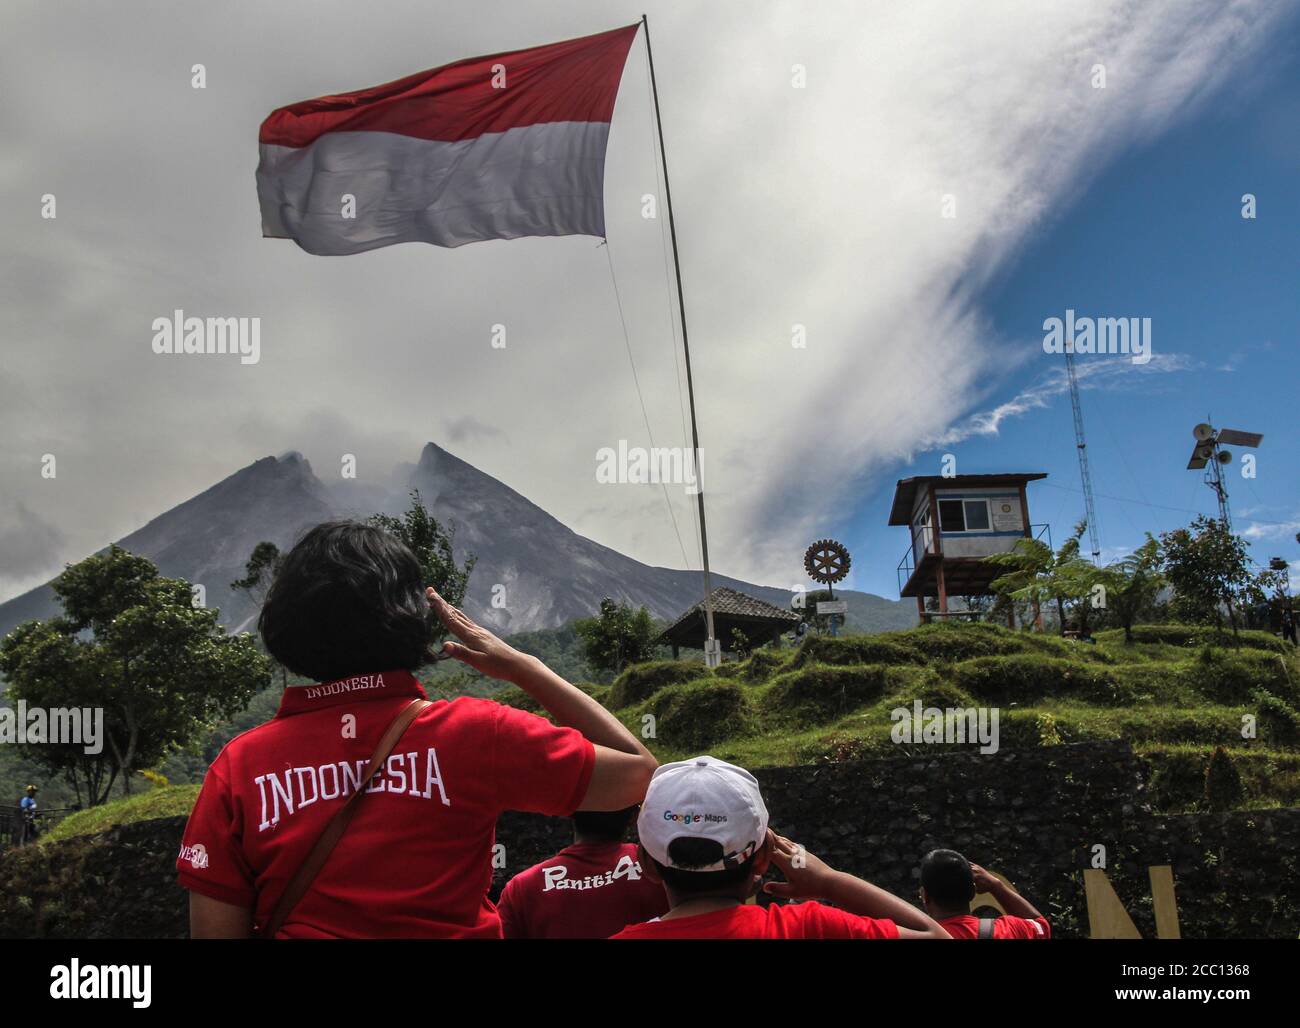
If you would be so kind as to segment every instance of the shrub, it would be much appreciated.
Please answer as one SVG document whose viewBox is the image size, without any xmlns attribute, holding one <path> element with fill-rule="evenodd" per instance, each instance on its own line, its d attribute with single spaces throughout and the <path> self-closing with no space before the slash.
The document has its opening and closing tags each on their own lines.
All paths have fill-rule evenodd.
<svg viewBox="0 0 1300 1028">
<path fill-rule="evenodd" d="M 1244 798 L 1244 791 L 1240 776 L 1228 751 L 1222 746 L 1217 746 L 1205 770 L 1203 803 L 1211 810 L 1216 811 L 1232 810 L 1241 805 Z"/>
<path fill-rule="evenodd" d="M 1196 689 L 1206 697 L 1222 703 L 1243 702 L 1251 697 L 1255 689 L 1262 687 L 1272 692 L 1290 695 L 1292 690 L 1285 662 L 1278 656 L 1258 651 L 1246 650 L 1230 651 L 1203 646 L 1194 660 L 1184 665 L 1185 672 Z"/>
<path fill-rule="evenodd" d="M 1108 668 L 1092 666 L 1078 662 L 1036 654 L 1016 654 L 1005 656 L 981 657 L 961 662 L 952 670 L 957 685 L 979 699 L 994 703 L 1030 703 L 1047 696 L 1073 697 L 1099 703 L 1116 703 L 1122 701 L 1128 691 Z"/>
<path fill-rule="evenodd" d="M 1271 743 L 1279 745 L 1293 745 L 1300 741 L 1300 714 L 1285 702 L 1265 689 L 1257 688 L 1251 691 L 1251 696 L 1258 708 L 1258 717 Z"/>
<path fill-rule="evenodd" d="M 914 647 L 904 642 L 890 640 L 872 636 L 852 636 L 837 638 L 822 636 L 812 636 L 803 643 L 788 664 L 788 669 L 792 670 L 815 664 L 826 664 L 838 666 L 873 664 L 897 665 L 902 664 L 925 664 L 925 656 Z"/>
<path fill-rule="evenodd" d="M 650 702 L 648 711 L 656 717 L 656 737 L 658 741 L 676 750 L 700 750 L 722 740 L 745 734 L 752 728 L 752 711 L 744 690 L 734 683 L 725 681 L 698 681 L 668 687 L 659 691 Z"/>
<path fill-rule="evenodd" d="M 677 661 L 657 661 L 635 665 L 626 669 L 613 683 L 608 698 L 608 704 L 611 709 L 620 709 L 646 700 L 665 687 L 712 676 L 710 670 L 699 662 L 681 660 Z"/>
<path fill-rule="evenodd" d="M 1204 751 L 1174 750 L 1159 754 L 1158 760 L 1152 760 L 1154 767 L 1149 777 L 1147 794 L 1155 808 L 1166 811 L 1183 810 L 1193 807 L 1203 799 L 1205 784 L 1205 766 Z"/>
<path fill-rule="evenodd" d="M 760 704 L 763 714 L 775 721 L 805 725 L 829 722 L 869 704 L 885 695 L 891 686 L 900 687 L 906 685 L 909 677 L 883 665 L 868 665 L 857 667 L 835 667 L 815 666 L 785 673 L 777 677 L 761 698 Z"/>
<path fill-rule="evenodd" d="M 747 682 L 753 683 L 766 682 L 784 665 L 789 655 L 774 650 L 760 649 L 753 653 L 748 660 L 738 665 L 737 677 Z"/>
<path fill-rule="evenodd" d="M 890 694 L 886 704 L 891 707 L 911 707 L 918 698 L 924 707 L 946 708 L 964 708 L 977 705 L 971 696 L 951 681 L 945 679 L 931 669 L 925 669 L 917 673 L 913 673 L 903 680 L 904 688 Z"/>
</svg>

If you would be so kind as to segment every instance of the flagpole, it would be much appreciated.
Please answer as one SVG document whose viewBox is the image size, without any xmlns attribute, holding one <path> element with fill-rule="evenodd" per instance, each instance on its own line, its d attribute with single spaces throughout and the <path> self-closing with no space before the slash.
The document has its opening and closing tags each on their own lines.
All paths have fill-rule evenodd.
<svg viewBox="0 0 1300 1028">
<path fill-rule="evenodd" d="M 706 528 L 702 462 L 700 450 L 683 289 L 662 124 L 647 16 L 643 13 L 642 19 L 652 90 L 665 190 L 665 203 L 667 208 L 682 332 L 696 478 L 699 525 L 705 595 L 704 604 L 706 627 L 705 664 L 713 664 L 715 657 L 713 644 L 715 639 Z"/>
</svg>

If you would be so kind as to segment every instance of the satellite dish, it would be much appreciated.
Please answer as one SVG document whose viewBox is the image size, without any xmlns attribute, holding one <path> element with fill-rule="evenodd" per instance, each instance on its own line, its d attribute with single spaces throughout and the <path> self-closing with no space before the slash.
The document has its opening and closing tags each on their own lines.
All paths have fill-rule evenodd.
<svg viewBox="0 0 1300 1028">
<path fill-rule="evenodd" d="M 1200 423 L 1195 426 L 1193 430 L 1194 437 L 1199 441 L 1203 442 L 1212 438 L 1214 434 L 1213 427 L 1206 423 Z"/>
<path fill-rule="evenodd" d="M 1220 450 L 1217 455 L 1217 459 L 1220 463 L 1225 465 L 1231 463 L 1232 459 L 1231 452 L 1226 450 Z"/>
</svg>

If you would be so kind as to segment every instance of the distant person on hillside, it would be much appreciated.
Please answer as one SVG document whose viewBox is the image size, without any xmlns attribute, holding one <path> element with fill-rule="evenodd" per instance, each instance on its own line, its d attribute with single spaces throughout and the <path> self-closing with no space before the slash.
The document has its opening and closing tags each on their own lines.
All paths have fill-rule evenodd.
<svg viewBox="0 0 1300 1028">
<path fill-rule="evenodd" d="M 418 559 L 399 539 L 372 526 L 338 521 L 313 528 L 288 554 L 263 607 L 258 625 L 269 654 L 291 671 L 321 684 L 287 687 L 276 718 L 233 739 L 214 760 L 185 830 L 177 863 L 179 881 L 191 894 L 192 937 L 502 937 L 500 918 L 488 898 L 495 821 L 507 808 L 565 817 L 577 810 L 618 810 L 640 801 L 656 762 L 637 738 L 591 697 L 477 625 L 423 583 Z M 444 651 L 488 676 L 512 682 L 548 710 L 555 722 L 494 701 L 466 697 L 429 703 L 413 672 L 434 658 L 429 646 L 436 618 L 460 641 L 444 643 Z"/>
<path fill-rule="evenodd" d="M 652 779 L 638 819 L 641 862 L 651 877 L 662 881 L 672 908 L 662 917 L 628 927 L 612 937 L 616 939 L 677 939 L 948 938 L 942 927 L 914 906 L 862 880 L 834 869 L 792 842 L 768 830 L 768 814 L 756 780 L 743 769 L 708 756 L 660 766 Z M 770 896 L 812 901 L 763 907 L 746 901 L 755 894 L 770 863 L 776 865 L 787 881 L 767 884 L 764 890 Z"/>
<path fill-rule="evenodd" d="M 1043 915 L 1006 883 L 952 849 L 936 849 L 925 855 L 921 865 L 921 899 L 930 915 L 944 927 L 954 939 L 1049 939 L 1051 934 L 1050 925 Z M 989 893 L 1007 913 L 997 918 L 977 918 L 970 911 L 971 902 L 978 893 Z"/>
<path fill-rule="evenodd" d="M 661 883 L 647 876 L 637 858 L 637 846 L 622 840 L 638 809 L 635 805 L 616 812 L 578 812 L 573 815 L 574 843 L 553 857 L 517 874 L 506 885 L 497 904 L 505 938 L 553 939 L 606 939 L 627 925 L 655 918 L 668 911 L 668 901 Z"/>
<path fill-rule="evenodd" d="M 35 840 L 39 834 L 39 811 L 36 797 L 38 790 L 37 786 L 30 783 L 19 803 L 21 819 L 19 844 L 22 845 Z"/>
<path fill-rule="evenodd" d="M 1282 639 L 1291 641 L 1293 645 L 1297 645 L 1297 628 L 1295 614 L 1289 607 L 1283 610 L 1281 620 Z"/>
</svg>

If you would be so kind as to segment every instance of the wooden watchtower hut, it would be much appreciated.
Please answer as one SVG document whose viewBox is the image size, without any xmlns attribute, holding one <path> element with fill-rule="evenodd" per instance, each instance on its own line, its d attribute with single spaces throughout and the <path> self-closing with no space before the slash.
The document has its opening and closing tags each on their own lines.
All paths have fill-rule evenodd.
<svg viewBox="0 0 1300 1028">
<path fill-rule="evenodd" d="M 897 569 L 901 597 L 916 597 L 919 617 L 926 622 L 925 597 L 937 597 L 940 617 L 949 616 L 949 596 L 991 595 L 990 583 L 1004 572 L 1000 567 L 982 562 L 984 557 L 1011 551 L 1019 539 L 1042 535 L 1048 526 L 1031 524 L 1025 485 L 1046 477 L 1046 473 L 1006 473 L 945 476 L 918 476 L 898 481 L 888 524 L 909 527 L 912 540 Z"/>
</svg>

